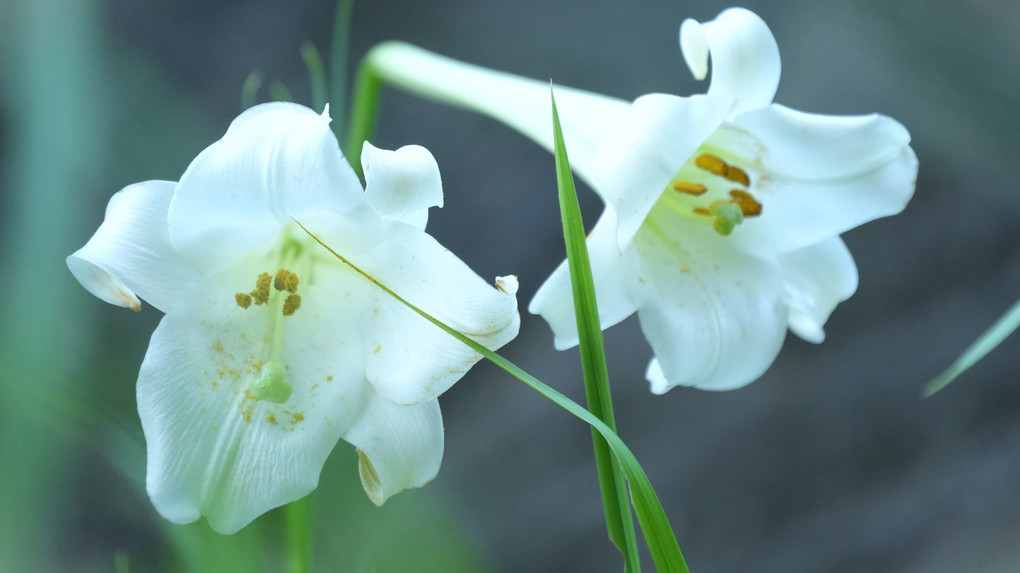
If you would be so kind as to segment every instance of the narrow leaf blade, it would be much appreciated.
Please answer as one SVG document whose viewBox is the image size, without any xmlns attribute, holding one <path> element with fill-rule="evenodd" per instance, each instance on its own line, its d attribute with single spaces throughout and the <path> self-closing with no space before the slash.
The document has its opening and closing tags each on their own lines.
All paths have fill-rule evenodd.
<svg viewBox="0 0 1020 573">
<path fill-rule="evenodd" d="M 554 138 L 554 151 L 560 208 L 579 339 L 579 348 L 589 410 L 615 432 L 615 420 L 612 404 L 607 366 L 593 278 L 580 209 L 554 96 L 550 92 Z M 593 429 L 593 444 L 609 537 L 623 554 L 627 572 L 640 572 L 640 561 L 630 506 L 623 477 L 605 439 Z"/>
<path fill-rule="evenodd" d="M 924 398 L 929 397 L 941 390 L 952 382 L 964 372 L 994 349 L 1020 326 L 1020 299 L 1014 305 L 970 346 L 960 356 L 952 365 L 925 385 L 922 394 Z"/>
</svg>

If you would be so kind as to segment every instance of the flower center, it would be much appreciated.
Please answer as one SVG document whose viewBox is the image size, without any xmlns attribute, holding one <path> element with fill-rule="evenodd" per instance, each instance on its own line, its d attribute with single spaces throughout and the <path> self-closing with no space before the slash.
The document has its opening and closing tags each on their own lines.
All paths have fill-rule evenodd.
<svg viewBox="0 0 1020 573">
<path fill-rule="evenodd" d="M 728 163 L 716 155 L 708 153 L 700 153 L 684 165 L 670 183 L 664 194 L 664 202 L 681 213 L 712 225 L 714 230 L 722 236 L 728 236 L 747 217 L 760 216 L 763 206 L 748 191 L 752 180 L 744 169 Z"/>
<path fill-rule="evenodd" d="M 280 267 L 273 276 L 268 272 L 260 273 L 255 281 L 255 288 L 248 293 L 240 292 L 234 295 L 237 306 L 244 311 L 258 307 L 266 307 L 267 313 L 265 326 L 267 335 L 263 337 L 262 359 L 257 371 L 250 379 L 244 395 L 248 398 L 281 404 L 290 398 L 293 388 L 286 378 L 287 365 L 282 361 L 284 321 L 293 316 L 301 307 L 301 297 L 297 292 L 300 281 L 298 274 L 284 267 L 298 265 L 307 271 L 308 261 L 302 254 L 306 252 L 303 245 L 285 235 L 283 245 L 277 258 Z"/>
</svg>

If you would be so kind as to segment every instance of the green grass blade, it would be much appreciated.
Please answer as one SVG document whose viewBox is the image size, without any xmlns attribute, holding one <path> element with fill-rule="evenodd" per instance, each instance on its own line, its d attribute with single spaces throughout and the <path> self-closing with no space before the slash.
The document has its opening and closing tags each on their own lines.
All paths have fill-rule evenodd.
<svg viewBox="0 0 1020 573">
<path fill-rule="evenodd" d="M 274 101 L 278 101 L 293 102 L 294 100 L 292 94 L 285 84 L 279 81 L 274 81 L 270 86 L 269 90 L 270 96 Z"/>
<path fill-rule="evenodd" d="M 312 104 L 312 108 L 321 113 L 329 101 L 329 97 L 327 91 L 327 82 L 324 65 L 320 54 L 313 44 L 306 42 L 301 46 L 301 55 L 309 74 L 310 85 Z"/>
<path fill-rule="evenodd" d="M 247 77 L 242 85 L 241 98 L 241 107 L 242 111 L 254 106 L 257 102 L 257 94 L 264 80 L 264 75 L 258 71 L 252 71 Z"/>
<path fill-rule="evenodd" d="M 300 223 L 295 221 L 305 232 L 339 260 L 425 319 L 449 334 L 501 368 L 575 416 L 588 423 L 603 436 L 620 463 L 621 470 L 629 481 L 634 508 L 650 551 L 658 571 L 662 573 L 690 573 L 661 504 L 647 476 L 630 450 L 611 428 L 587 410 L 501 356 L 425 312 L 409 302 L 335 251 Z"/>
<path fill-rule="evenodd" d="M 593 279 L 580 209 L 555 100 L 551 90 L 554 150 L 560 209 L 578 331 L 579 347 L 589 411 L 604 422 L 612 431 L 616 429 L 610 390 L 608 372 Z M 628 573 L 640 571 L 640 562 L 631 512 L 623 477 L 605 439 L 593 428 L 593 443 L 609 537 L 623 553 Z"/>
<path fill-rule="evenodd" d="M 962 354 L 951 366 L 924 386 L 922 393 L 923 398 L 930 397 L 952 382 L 964 372 L 995 348 L 1020 326 L 1020 299 L 969 347 Z"/>
<path fill-rule="evenodd" d="M 329 79 L 329 97 L 331 112 L 334 116 L 331 126 L 339 141 L 345 131 L 348 119 L 347 114 L 347 83 L 350 37 L 350 23 L 354 0 L 339 0 L 336 8 L 333 27 L 329 63 L 330 70 Z"/>
</svg>

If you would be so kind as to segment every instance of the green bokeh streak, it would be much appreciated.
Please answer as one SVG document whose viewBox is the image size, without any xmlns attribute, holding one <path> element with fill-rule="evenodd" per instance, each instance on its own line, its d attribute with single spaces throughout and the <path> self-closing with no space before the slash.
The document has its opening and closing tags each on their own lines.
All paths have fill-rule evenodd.
<svg viewBox="0 0 1020 573">
<path fill-rule="evenodd" d="M 18 111 L 6 114 L 2 183 L 5 207 L 0 263 L 5 285 L 0 325 L 2 376 L 0 383 L 0 461 L 0 571 L 56 570 L 51 561 L 57 557 L 53 523 L 60 508 L 69 438 L 62 420 L 67 393 L 87 330 L 88 317 L 75 306 L 83 300 L 62 259 L 88 234 L 81 213 L 88 203 L 88 188 L 96 184 L 98 168 L 103 162 L 106 116 L 102 71 L 97 66 L 100 42 L 97 22 L 98 0 L 19 0 L 5 6 L 4 69 L 2 89 L 4 108 Z"/>
</svg>

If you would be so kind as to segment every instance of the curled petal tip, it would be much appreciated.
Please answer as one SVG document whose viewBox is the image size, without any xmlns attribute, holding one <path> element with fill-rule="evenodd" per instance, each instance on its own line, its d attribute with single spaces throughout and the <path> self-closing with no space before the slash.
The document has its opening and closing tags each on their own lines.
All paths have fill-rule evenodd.
<svg viewBox="0 0 1020 573">
<path fill-rule="evenodd" d="M 695 79 L 700 81 L 705 79 L 708 73 L 709 51 L 708 46 L 701 28 L 701 24 L 687 17 L 682 23 L 680 28 L 679 37 L 682 54 L 687 65 Z"/>
<path fill-rule="evenodd" d="M 381 507 L 387 499 L 378 475 L 370 459 L 361 449 L 356 449 L 359 460 L 359 474 L 364 490 L 369 498 L 377 507 Z"/>
<path fill-rule="evenodd" d="M 518 292 L 519 286 L 519 282 L 516 275 L 504 276 L 496 277 L 495 281 L 495 285 L 498 290 L 508 295 L 514 295 Z"/>
<path fill-rule="evenodd" d="M 329 113 L 330 110 L 329 103 L 326 103 L 323 111 L 320 117 L 326 121 L 326 123 L 331 123 L 332 120 Z"/>
<path fill-rule="evenodd" d="M 706 78 L 710 59 L 712 77 L 708 91 L 709 95 L 720 95 L 738 99 L 739 107 L 733 114 L 766 106 L 772 101 L 778 86 L 781 68 L 778 46 L 766 23 L 753 12 L 740 8 L 732 8 L 723 11 L 715 19 L 702 23 L 689 19 L 683 22 L 680 29 L 680 44 L 684 59 L 696 79 L 700 80 Z"/>
<path fill-rule="evenodd" d="M 81 251 L 66 258 L 66 262 L 71 272 L 83 287 L 96 297 L 108 303 L 128 308 L 137 312 L 141 310 L 141 303 L 137 296 L 120 281 L 109 272 L 83 257 L 78 255 Z"/>
</svg>

